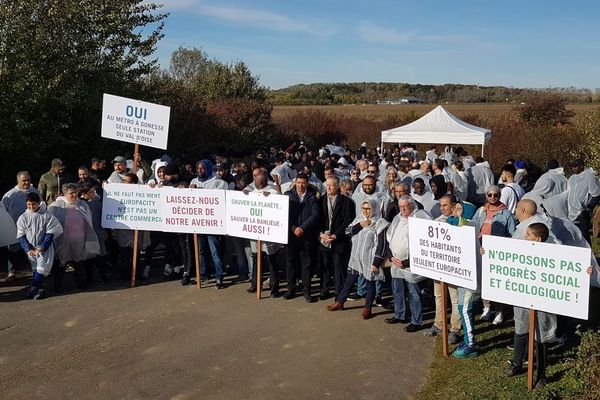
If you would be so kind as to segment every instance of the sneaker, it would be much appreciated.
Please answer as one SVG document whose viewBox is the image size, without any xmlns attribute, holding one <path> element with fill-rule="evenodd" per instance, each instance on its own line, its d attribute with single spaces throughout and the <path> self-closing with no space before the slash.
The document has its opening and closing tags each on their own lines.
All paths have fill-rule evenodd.
<svg viewBox="0 0 600 400">
<path fill-rule="evenodd" d="M 462 346 L 457 347 L 452 353 L 452 356 L 456 358 L 473 358 L 478 356 L 478 352 L 476 346 L 473 346 L 465 345 L 463 341 Z"/>
<path fill-rule="evenodd" d="M 10 282 L 15 280 L 16 278 L 16 273 L 14 271 L 10 271 L 7 276 L 5 280 L 5 282 Z"/>
<path fill-rule="evenodd" d="M 523 373 L 524 371 L 523 367 L 515 364 L 511 361 L 508 363 L 510 363 L 509 367 L 505 370 L 506 376 L 510 377 L 518 375 Z"/>
<path fill-rule="evenodd" d="M 382 297 L 380 296 L 376 296 L 374 301 L 374 305 L 379 306 L 377 307 L 382 307 L 383 303 Z"/>
<path fill-rule="evenodd" d="M 172 272 L 173 274 L 173 269 L 170 264 L 165 264 L 164 270 L 163 273 L 164 276 L 167 277 L 171 276 Z"/>
<path fill-rule="evenodd" d="M 441 329 L 434 325 L 432 325 L 429 329 L 424 332 L 424 335 L 428 337 L 434 337 L 440 335 L 441 335 L 442 332 Z"/>
<path fill-rule="evenodd" d="M 39 289 L 33 298 L 35 300 L 40 300 L 45 298 L 46 296 L 44 289 Z"/>
<path fill-rule="evenodd" d="M 480 320 L 484 321 L 488 321 L 491 319 L 492 315 L 491 308 L 489 307 L 484 307 L 482 315 L 480 316 Z"/>
<path fill-rule="evenodd" d="M 451 331 L 448 337 L 448 343 L 452 345 L 457 344 L 461 341 L 461 337 L 458 333 Z"/>
<path fill-rule="evenodd" d="M 352 294 L 347 297 L 347 300 L 351 301 L 355 301 L 364 299 L 365 296 L 361 295 L 357 293 L 353 294 Z"/>
<path fill-rule="evenodd" d="M 221 289 L 225 288 L 225 284 L 224 286 L 222 279 L 216 279 L 216 282 L 215 289 Z"/>
<path fill-rule="evenodd" d="M 504 321 L 503 314 L 502 312 L 498 312 L 492 322 L 493 325 L 501 325 Z"/>
<path fill-rule="evenodd" d="M 143 273 L 143 277 L 144 279 L 148 279 L 150 276 L 150 265 L 146 265 L 144 268 Z"/>
</svg>

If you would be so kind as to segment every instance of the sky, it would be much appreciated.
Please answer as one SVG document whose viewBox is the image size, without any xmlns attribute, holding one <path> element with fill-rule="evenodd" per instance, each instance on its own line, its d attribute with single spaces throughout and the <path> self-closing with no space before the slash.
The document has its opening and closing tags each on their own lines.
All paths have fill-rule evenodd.
<svg viewBox="0 0 600 400">
<path fill-rule="evenodd" d="M 180 46 L 201 48 L 212 58 L 225 62 L 243 61 L 266 87 L 277 89 L 300 83 L 331 82 L 399 82 L 429 84 L 459 83 L 525 88 L 574 87 L 591 89 L 600 88 L 600 34 L 599 23 L 600 1 L 497 1 L 477 0 L 473 1 L 311 0 L 253 0 L 163 0 L 163 11 L 171 13 L 165 21 L 164 37 L 159 43 L 156 55 L 162 68 L 168 68 L 171 53 Z"/>
</svg>

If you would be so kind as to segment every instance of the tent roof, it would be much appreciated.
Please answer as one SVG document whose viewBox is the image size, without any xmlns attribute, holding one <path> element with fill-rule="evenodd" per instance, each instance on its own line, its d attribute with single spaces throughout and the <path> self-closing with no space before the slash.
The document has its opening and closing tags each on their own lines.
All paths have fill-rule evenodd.
<svg viewBox="0 0 600 400">
<path fill-rule="evenodd" d="M 413 122 L 403 126 L 388 130 L 382 131 L 382 142 L 387 143 L 421 143 L 444 144 L 475 144 L 482 145 L 491 139 L 491 130 L 479 127 L 466 123 L 447 111 L 440 105 L 433 110 L 419 119 Z"/>
</svg>

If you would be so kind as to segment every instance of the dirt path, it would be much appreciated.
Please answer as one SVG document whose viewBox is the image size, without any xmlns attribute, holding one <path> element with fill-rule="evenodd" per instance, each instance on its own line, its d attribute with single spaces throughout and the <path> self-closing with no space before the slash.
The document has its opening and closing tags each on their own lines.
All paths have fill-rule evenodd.
<svg viewBox="0 0 600 400">
<path fill-rule="evenodd" d="M 177 281 L 141 286 L 133 290 L 113 285 L 103 291 L 73 292 L 39 301 L 22 300 L 22 286 L 0 287 L 0 399 L 148 399 L 389 399 L 410 398 L 424 382 L 431 359 L 432 340 L 419 333 L 407 335 L 400 325 L 388 325 L 382 320 L 390 314 L 378 307 L 375 319 L 364 321 L 360 319 L 361 302 L 346 303 L 351 309 L 341 312 L 327 312 L 324 307 L 330 301 L 307 304 L 302 297 L 293 300 L 267 299 L 258 302 L 254 296 L 246 293 L 247 284 L 231 286 L 224 290 L 184 288 Z"/>
</svg>

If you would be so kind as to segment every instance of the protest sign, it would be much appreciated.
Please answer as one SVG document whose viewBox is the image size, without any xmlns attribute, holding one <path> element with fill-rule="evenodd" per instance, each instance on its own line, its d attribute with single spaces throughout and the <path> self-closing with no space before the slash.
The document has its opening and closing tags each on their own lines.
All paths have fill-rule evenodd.
<svg viewBox="0 0 600 400">
<path fill-rule="evenodd" d="M 170 107 L 107 94 L 104 94 L 103 101 L 102 123 L 101 130 L 101 137 L 163 149 L 167 148 L 170 113 Z"/>
<path fill-rule="evenodd" d="M 264 194 L 252 192 L 245 194 L 239 191 L 228 191 L 226 201 L 227 207 L 227 231 L 228 235 L 256 240 L 261 240 L 278 243 L 287 244 L 288 240 L 288 224 L 289 196 L 273 194 L 264 197 Z"/>
<path fill-rule="evenodd" d="M 590 263 L 591 249 L 538 242 L 505 238 L 485 235 L 482 243 L 485 253 L 482 257 L 482 297 L 488 300 L 583 319 L 588 319 L 589 275 L 585 272 Z"/>
<path fill-rule="evenodd" d="M 163 218 L 160 214 L 160 189 L 152 188 L 148 186 L 110 183 L 104 186 L 102 213 L 102 227 L 110 229 L 135 229 L 157 231 L 163 231 Z"/>
<path fill-rule="evenodd" d="M 409 217 L 409 234 L 410 268 L 413 273 L 461 287 L 473 290 L 477 290 L 476 236 L 474 227 L 464 225 L 459 227 L 439 222 Z"/>
<path fill-rule="evenodd" d="M 164 231 L 169 232 L 197 233 L 199 234 L 222 235 L 226 234 L 225 218 L 226 218 L 225 206 L 225 201 L 226 194 L 225 190 L 213 189 L 181 189 L 169 187 L 158 188 L 161 194 L 160 201 L 160 213 L 163 217 L 164 227 Z"/>
</svg>

